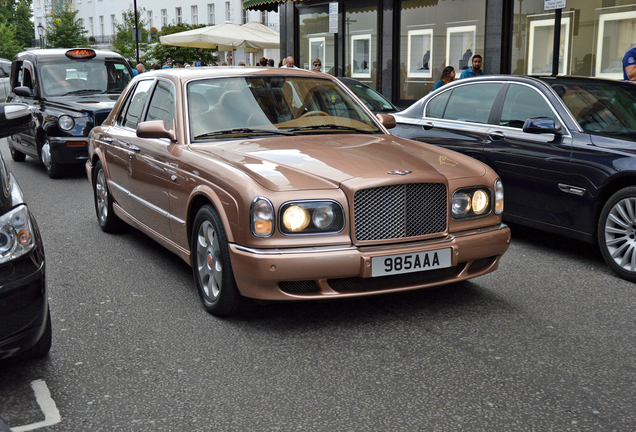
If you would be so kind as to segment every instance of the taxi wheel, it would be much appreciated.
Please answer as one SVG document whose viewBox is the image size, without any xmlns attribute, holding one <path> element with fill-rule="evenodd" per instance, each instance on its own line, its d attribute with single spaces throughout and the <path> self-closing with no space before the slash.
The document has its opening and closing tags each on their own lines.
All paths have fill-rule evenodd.
<svg viewBox="0 0 636 432">
<path fill-rule="evenodd" d="M 42 161 L 46 168 L 47 173 L 51 179 L 56 179 L 62 177 L 62 169 L 59 163 L 55 161 L 51 154 L 51 147 L 49 138 L 45 137 L 40 153 Z"/>
<path fill-rule="evenodd" d="M 42 335 L 35 345 L 18 355 L 18 359 L 28 359 L 41 357 L 46 355 L 49 351 L 51 347 L 52 343 L 52 326 L 51 321 L 50 310 L 48 310 L 47 322 L 44 333 Z"/>
<path fill-rule="evenodd" d="M 10 144 L 10 153 L 13 160 L 17 162 L 21 162 L 25 161 L 26 155 L 23 153 L 17 150 L 12 146 Z"/>
<path fill-rule="evenodd" d="M 236 313 L 240 308 L 243 298 L 239 292 L 234 278 L 230 260 L 227 238 L 219 215 L 211 205 L 205 205 L 198 212 L 195 218 L 191 238 L 191 253 L 193 273 L 197 288 L 204 307 L 208 313 L 218 316 L 226 316 Z"/>
<path fill-rule="evenodd" d="M 96 215 L 101 229 L 106 232 L 113 233 L 118 231 L 120 221 L 113 211 L 113 204 L 106 178 L 101 162 L 98 161 L 95 166 L 95 170 L 93 182 L 94 188 L 94 196 Z"/>
<path fill-rule="evenodd" d="M 605 203 L 599 220 L 598 233 L 598 241 L 603 258 L 610 268 L 620 277 L 636 283 L 636 187 L 628 187 L 618 191 Z"/>
</svg>

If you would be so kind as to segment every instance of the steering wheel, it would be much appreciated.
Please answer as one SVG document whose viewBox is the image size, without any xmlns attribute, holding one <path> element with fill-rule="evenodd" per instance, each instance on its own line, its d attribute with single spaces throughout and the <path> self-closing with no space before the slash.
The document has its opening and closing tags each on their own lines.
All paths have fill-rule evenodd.
<svg viewBox="0 0 636 432">
<path fill-rule="evenodd" d="M 317 110 L 315 111 L 311 111 L 306 113 L 301 116 L 301 118 L 305 117 L 320 116 L 329 116 L 329 114 L 323 111 L 319 111 Z"/>
</svg>

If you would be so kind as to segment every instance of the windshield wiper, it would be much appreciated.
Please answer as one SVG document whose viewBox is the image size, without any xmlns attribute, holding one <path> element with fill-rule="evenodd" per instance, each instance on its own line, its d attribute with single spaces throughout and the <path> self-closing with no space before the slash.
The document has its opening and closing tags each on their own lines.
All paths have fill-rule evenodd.
<svg viewBox="0 0 636 432">
<path fill-rule="evenodd" d="M 237 134 L 248 134 L 257 135 L 268 134 L 291 135 L 295 135 L 295 132 L 283 131 L 276 129 L 262 129 L 248 128 L 244 127 L 242 128 L 235 128 L 223 130 L 213 131 L 202 134 L 195 136 L 195 139 L 217 136 Z"/>
<path fill-rule="evenodd" d="M 322 125 L 314 125 L 299 127 L 289 128 L 288 130 L 292 132 L 294 131 L 317 130 L 338 130 L 351 131 L 360 133 L 371 134 L 379 132 L 377 131 L 365 130 L 352 127 L 348 126 L 332 124 L 326 124 Z"/>
<path fill-rule="evenodd" d="M 100 89 L 79 89 L 77 90 L 73 90 L 65 93 L 61 96 L 80 94 L 91 93 L 91 94 L 96 93 L 101 93 L 104 91 Z"/>
</svg>

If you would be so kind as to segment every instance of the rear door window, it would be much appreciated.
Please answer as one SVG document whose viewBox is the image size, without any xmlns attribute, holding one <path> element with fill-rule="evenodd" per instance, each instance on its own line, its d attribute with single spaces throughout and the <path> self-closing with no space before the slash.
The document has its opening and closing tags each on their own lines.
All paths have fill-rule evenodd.
<svg viewBox="0 0 636 432">
<path fill-rule="evenodd" d="M 556 119 L 555 114 L 545 99 L 534 89 L 525 85 L 511 84 L 507 91 L 503 106 L 499 125 L 517 128 L 522 128 L 527 119 L 535 117 L 547 117 Z"/>
<path fill-rule="evenodd" d="M 460 121 L 487 124 L 493 104 L 502 85 L 501 83 L 479 83 L 477 84 L 470 84 L 454 88 L 444 111 L 443 118 L 449 120 L 456 120 Z"/>
</svg>

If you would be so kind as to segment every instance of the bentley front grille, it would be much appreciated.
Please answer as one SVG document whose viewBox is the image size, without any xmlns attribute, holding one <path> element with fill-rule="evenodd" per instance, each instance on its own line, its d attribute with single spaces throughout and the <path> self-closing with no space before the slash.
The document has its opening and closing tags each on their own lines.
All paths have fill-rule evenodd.
<svg viewBox="0 0 636 432">
<path fill-rule="evenodd" d="M 354 198 L 355 237 L 360 241 L 406 238 L 444 232 L 446 228 L 447 218 L 447 193 L 445 184 L 429 183 L 405 184 L 381 187 L 356 191 Z"/>
</svg>

